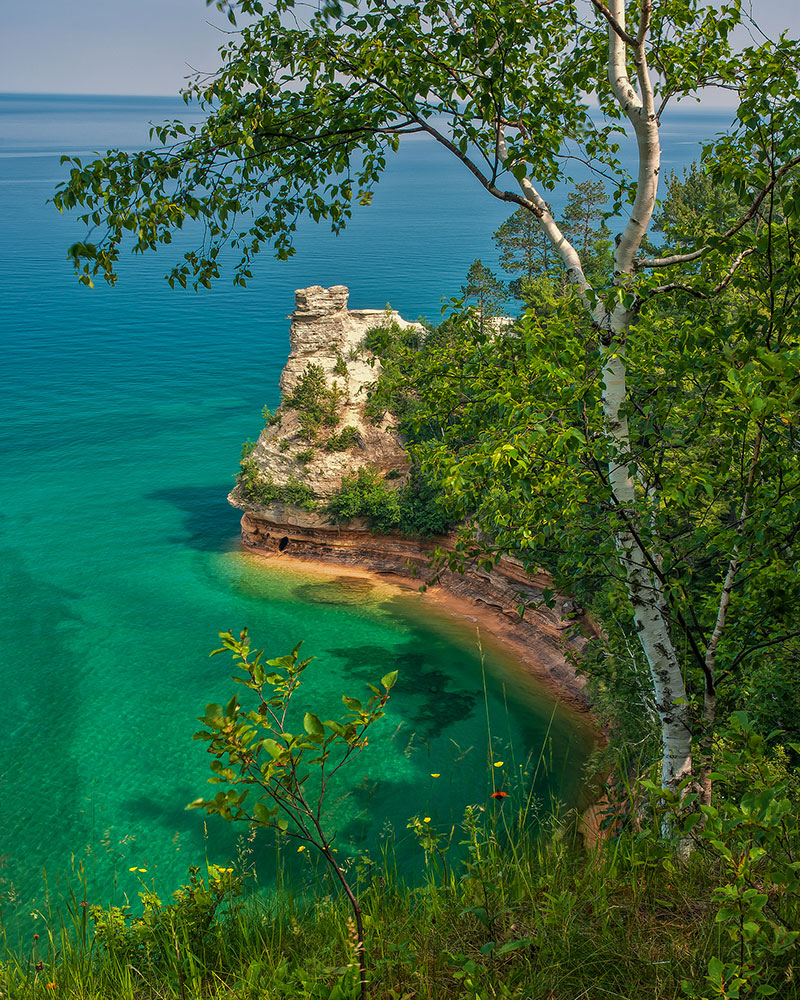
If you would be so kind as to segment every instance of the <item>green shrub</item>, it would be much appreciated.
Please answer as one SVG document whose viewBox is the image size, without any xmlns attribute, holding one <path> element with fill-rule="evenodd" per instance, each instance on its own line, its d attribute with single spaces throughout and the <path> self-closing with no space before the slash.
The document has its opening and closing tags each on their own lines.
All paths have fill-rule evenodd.
<svg viewBox="0 0 800 1000">
<path fill-rule="evenodd" d="M 241 470 L 237 478 L 237 483 L 242 499 L 264 506 L 270 506 L 279 502 L 288 503 L 309 511 L 317 508 L 315 495 L 311 489 L 292 475 L 283 487 L 278 486 L 270 475 L 262 475 L 255 459 L 247 458 L 241 462 Z"/>
<path fill-rule="evenodd" d="M 401 518 L 400 498 L 398 491 L 391 489 L 377 470 L 362 466 L 356 473 L 343 477 L 340 492 L 329 500 L 328 511 L 335 522 L 346 522 L 356 517 L 366 517 L 371 528 L 384 532 L 398 528 Z"/>
<path fill-rule="evenodd" d="M 444 503 L 444 495 L 438 484 L 417 469 L 413 470 L 410 478 L 402 492 L 402 509 L 401 528 L 405 533 L 427 535 L 440 535 L 449 531 L 454 522 Z"/>
<path fill-rule="evenodd" d="M 271 426 L 277 424 L 279 425 L 281 420 L 280 414 L 278 410 L 273 411 L 266 404 L 262 409 L 261 414 L 262 418 L 268 426 Z"/>
<path fill-rule="evenodd" d="M 107 908 L 92 906 L 89 912 L 95 928 L 94 937 L 101 951 L 116 961 L 131 962 L 161 971 L 172 971 L 175 965 L 177 940 L 185 950 L 196 954 L 213 952 L 217 934 L 214 924 L 221 910 L 227 908 L 241 895 L 244 878 L 231 869 L 208 864 L 208 882 L 199 876 L 200 868 L 194 865 L 189 868 L 190 881 L 172 894 L 173 902 L 165 904 L 154 890 L 140 892 L 143 909 L 141 916 L 132 917 L 129 906 Z"/>
<path fill-rule="evenodd" d="M 345 451 L 354 446 L 358 443 L 358 432 L 356 428 L 348 425 L 344 427 L 340 433 L 332 433 L 328 439 L 325 446 L 327 450 L 332 452 Z"/>
<path fill-rule="evenodd" d="M 324 370 L 319 364 L 308 363 L 298 379 L 294 388 L 285 401 L 285 405 L 298 412 L 302 436 L 309 441 L 313 441 L 320 426 L 324 425 L 334 427 L 338 424 L 340 417 L 339 411 L 346 395 L 335 381 L 332 387 L 328 386 Z"/>
<path fill-rule="evenodd" d="M 243 499 L 267 506 L 271 505 L 280 499 L 280 489 L 276 485 L 271 477 L 262 475 L 255 459 L 248 457 L 241 461 L 241 470 L 237 478 L 237 482 Z"/>
<path fill-rule="evenodd" d="M 334 368 L 334 374 L 347 378 L 348 374 L 348 370 L 346 361 L 341 351 L 337 349 L 336 354 L 337 359 Z"/>
<path fill-rule="evenodd" d="M 402 328 L 395 320 L 387 318 L 384 324 L 368 330 L 360 346 L 382 359 L 392 357 L 404 349 L 418 350 L 422 343 L 422 335 L 416 327 Z"/>
<path fill-rule="evenodd" d="M 400 531 L 408 535 L 441 535 L 450 529 L 452 522 L 442 503 L 442 492 L 434 482 L 415 471 L 406 485 L 397 490 L 392 488 L 377 470 L 362 466 L 357 473 L 343 477 L 341 490 L 328 503 L 328 512 L 336 523 L 351 521 L 355 517 L 365 517 L 371 529 L 382 532 Z"/>
<path fill-rule="evenodd" d="M 316 509 L 317 505 L 314 492 L 311 488 L 301 482 L 292 474 L 281 492 L 283 501 L 309 511 Z"/>
<path fill-rule="evenodd" d="M 285 439 L 280 441 L 279 448 L 280 453 L 284 453 L 289 450 L 291 446 L 289 441 Z"/>
<path fill-rule="evenodd" d="M 307 448 L 297 452 L 296 457 L 297 461 L 303 464 L 307 464 L 313 460 L 316 454 L 315 450 L 312 448 Z"/>
</svg>

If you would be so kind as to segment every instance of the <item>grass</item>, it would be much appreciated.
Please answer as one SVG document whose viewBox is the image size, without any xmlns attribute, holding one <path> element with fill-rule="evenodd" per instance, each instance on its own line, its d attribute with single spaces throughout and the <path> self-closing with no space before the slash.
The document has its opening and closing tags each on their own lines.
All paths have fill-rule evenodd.
<svg viewBox="0 0 800 1000">
<path fill-rule="evenodd" d="M 682 980 L 702 984 L 711 956 L 727 957 L 734 946 L 727 926 L 717 920 L 713 892 L 725 877 L 722 859 L 702 849 L 680 865 L 656 840 L 628 830 L 590 850 L 583 846 L 574 817 L 548 821 L 546 829 L 514 831 L 508 801 L 490 810 L 469 809 L 457 836 L 467 854 L 460 864 L 449 859 L 450 831 L 433 831 L 423 818 L 410 823 L 428 860 L 424 884 L 409 886 L 399 876 L 390 851 L 377 864 L 363 864 L 358 889 L 366 915 L 371 996 L 379 1000 L 438 1000 L 442 997 L 550 999 L 667 1000 L 685 996 Z M 49 915 L 39 937 L 26 952 L 7 956 L 0 973 L 3 999 L 61 997 L 92 1000 L 348 1000 L 358 992 L 355 940 L 349 909 L 322 870 L 313 899 L 298 899 L 287 888 L 266 898 L 244 890 L 239 874 L 212 867 L 189 883 L 170 903 L 145 899 L 143 916 L 137 919 L 86 907 L 74 893 L 65 914 Z M 785 1000 L 799 996 L 790 951 L 764 974 Z"/>
</svg>

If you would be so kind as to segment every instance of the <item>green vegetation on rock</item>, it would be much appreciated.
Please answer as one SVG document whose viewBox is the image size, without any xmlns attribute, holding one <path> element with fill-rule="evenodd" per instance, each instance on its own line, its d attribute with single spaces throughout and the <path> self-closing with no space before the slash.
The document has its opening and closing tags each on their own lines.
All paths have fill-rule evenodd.
<svg viewBox="0 0 800 1000">
<path fill-rule="evenodd" d="M 291 474 L 285 485 L 279 487 L 271 476 L 262 473 L 256 460 L 252 456 L 242 459 L 240 472 L 237 478 L 237 485 L 241 498 L 262 506 L 271 506 L 277 503 L 285 503 L 294 505 L 309 511 L 317 509 L 318 503 L 312 490 Z"/>
<path fill-rule="evenodd" d="M 453 525 L 442 505 L 442 497 L 433 483 L 421 475 L 418 470 L 412 472 L 406 484 L 402 487 L 390 486 L 386 478 L 377 470 L 362 466 L 358 471 L 343 477 L 340 491 L 329 500 L 327 509 L 334 523 L 346 523 L 355 518 L 365 518 L 370 528 L 379 532 L 399 531 L 408 534 L 432 535 L 443 534 Z"/>
<path fill-rule="evenodd" d="M 347 395 L 336 383 L 329 387 L 323 366 L 309 362 L 299 377 L 295 386 L 283 401 L 283 406 L 297 411 L 302 434 L 308 442 L 315 442 L 318 433 L 323 426 L 331 428 L 336 427 L 340 420 L 340 408 Z"/>
</svg>

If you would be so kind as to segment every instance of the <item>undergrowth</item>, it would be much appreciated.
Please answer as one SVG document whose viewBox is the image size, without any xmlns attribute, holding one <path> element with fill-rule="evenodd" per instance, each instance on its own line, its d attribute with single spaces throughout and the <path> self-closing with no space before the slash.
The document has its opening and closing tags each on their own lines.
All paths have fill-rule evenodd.
<svg viewBox="0 0 800 1000">
<path fill-rule="evenodd" d="M 426 860 L 426 879 L 417 887 L 404 883 L 389 853 L 379 863 L 361 866 L 359 892 L 365 914 L 370 996 L 380 1000 L 438 1000 L 442 997 L 470 998 L 662 1000 L 800 997 L 796 968 L 800 905 L 796 779 L 780 762 L 772 761 L 743 716 L 719 747 L 718 793 L 714 809 L 683 813 L 681 831 L 695 846 L 684 861 L 662 837 L 664 818 L 676 807 L 648 805 L 633 813 L 631 801 L 608 803 L 607 838 L 587 847 L 573 814 L 525 829 L 514 795 L 469 808 L 456 830 L 432 828 L 426 817 L 412 817 L 408 826 Z M 0 993 L 10 1000 L 55 996 L 98 1000 L 351 1000 L 358 992 L 355 933 L 348 907 L 323 869 L 313 899 L 295 897 L 286 889 L 266 897 L 242 890 L 243 876 L 211 865 L 165 903 L 149 890 L 142 895 L 142 914 L 86 906 L 74 895 L 65 920 L 49 923 L 26 953 L 7 958 L 0 974 Z M 464 852 L 460 862 L 449 856 L 456 845 Z"/>
</svg>

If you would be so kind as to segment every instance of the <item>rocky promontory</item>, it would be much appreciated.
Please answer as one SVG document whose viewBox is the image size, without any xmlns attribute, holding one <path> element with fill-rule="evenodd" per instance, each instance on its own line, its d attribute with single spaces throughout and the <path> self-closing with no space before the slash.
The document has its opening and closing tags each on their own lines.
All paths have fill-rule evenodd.
<svg viewBox="0 0 800 1000">
<path fill-rule="evenodd" d="M 391 415 L 384 415 L 376 422 L 368 411 L 369 391 L 380 375 L 380 362 L 363 344 L 370 330 L 392 324 L 404 330 L 417 326 L 390 309 L 348 310 L 348 288 L 314 286 L 296 291 L 296 307 L 290 318 L 290 354 L 279 383 L 284 400 L 242 462 L 243 473 L 228 500 L 242 511 L 242 541 L 249 550 L 266 555 L 347 567 L 419 586 L 431 576 L 429 564 L 433 550 L 453 550 L 456 536 L 414 537 L 395 532 L 375 534 L 361 517 L 337 525 L 325 508 L 342 487 L 342 479 L 366 467 L 398 487 L 407 479 L 409 459 Z M 439 571 L 428 589 L 429 598 L 457 613 L 471 616 L 502 641 L 541 679 L 577 705 L 585 705 L 582 683 L 564 657 L 577 610 L 566 598 L 557 598 L 552 608 L 544 604 L 543 593 L 551 582 L 545 574 L 529 574 L 514 558 L 504 557 L 491 570 L 467 566 L 464 572 Z M 307 400 L 317 400 L 312 414 Z M 523 617 L 517 609 L 528 605 Z"/>
</svg>

